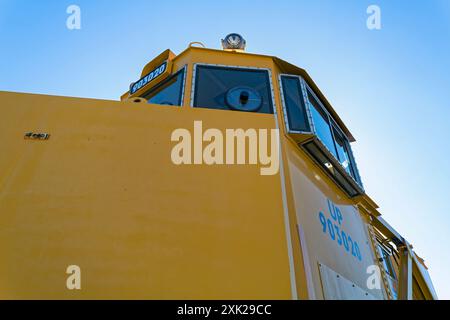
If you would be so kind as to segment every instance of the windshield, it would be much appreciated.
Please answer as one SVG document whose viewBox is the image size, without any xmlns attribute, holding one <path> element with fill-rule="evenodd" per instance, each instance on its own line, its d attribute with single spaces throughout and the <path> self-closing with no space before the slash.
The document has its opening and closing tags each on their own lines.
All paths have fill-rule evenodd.
<svg viewBox="0 0 450 320">
<path fill-rule="evenodd" d="M 267 70 L 250 69 L 213 66 L 203 66 L 197 66 L 196 73 L 194 106 L 204 108 L 241 111 L 273 114 L 273 109 L 272 100 L 270 87 L 269 74 Z"/>
</svg>

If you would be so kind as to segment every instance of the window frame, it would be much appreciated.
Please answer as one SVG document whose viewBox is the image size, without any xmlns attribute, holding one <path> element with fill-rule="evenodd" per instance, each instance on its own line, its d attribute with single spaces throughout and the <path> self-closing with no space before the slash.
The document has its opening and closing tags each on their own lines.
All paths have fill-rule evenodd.
<svg viewBox="0 0 450 320">
<path fill-rule="evenodd" d="M 304 85 L 302 76 L 295 75 L 285 74 L 280 74 L 278 78 L 280 90 L 281 100 L 281 107 L 286 128 L 287 133 L 302 134 L 314 134 L 315 130 L 312 125 L 313 121 L 312 120 L 312 115 L 309 106 L 307 98 L 305 95 L 305 91 L 303 87 Z M 310 131 L 304 131 L 294 130 L 290 128 L 286 102 L 283 83 L 282 80 L 283 77 L 290 78 L 297 78 L 300 84 L 301 94 L 305 107 L 306 115 L 306 119 L 308 123 Z"/>
<path fill-rule="evenodd" d="M 348 153 L 349 161 L 349 165 L 351 173 L 350 173 L 353 178 L 358 181 L 358 176 L 355 169 L 354 162 L 351 149 L 350 143 L 348 139 L 337 124 L 336 123 L 332 117 L 331 120 L 331 126 L 332 130 L 331 130 L 336 150 L 337 155 L 337 159 L 343 167 L 342 162 L 340 158 L 337 143 L 336 135 L 334 131 L 335 130 L 337 131 L 344 143 L 344 148 L 347 153 Z"/>
<path fill-rule="evenodd" d="M 398 300 L 398 286 L 399 282 L 398 277 L 398 272 L 391 259 L 395 259 L 395 255 L 394 250 L 385 246 L 381 240 L 377 238 L 375 246 L 380 260 L 378 260 L 380 268 L 383 269 L 384 273 L 386 276 L 387 284 L 388 288 L 387 288 L 390 292 L 394 300 Z"/>
<path fill-rule="evenodd" d="M 199 107 L 195 106 L 195 99 L 197 94 L 196 90 L 198 81 L 197 68 L 199 66 L 214 67 L 226 69 L 231 70 L 246 70 L 265 71 L 267 72 L 269 89 L 269 102 L 271 105 L 272 111 L 271 115 L 277 115 L 276 108 L 274 90 L 272 78 L 272 70 L 269 68 L 264 68 L 243 66 L 229 65 L 218 64 L 202 63 L 194 63 L 193 66 L 192 84 L 191 91 L 191 96 L 190 107 L 195 108 L 204 108 L 212 110 L 219 110 L 217 109 L 212 109 L 204 107 Z M 269 114 L 267 113 L 250 112 L 248 113 L 263 114 Z M 233 111 L 231 110 L 222 110 L 225 111 Z M 245 112 L 244 110 L 240 112 Z"/>
<path fill-rule="evenodd" d="M 364 188 L 358 169 L 350 142 L 347 136 L 343 131 L 334 118 L 323 104 L 321 100 L 302 76 L 291 74 L 279 74 L 279 86 L 282 105 L 283 119 L 287 134 L 312 134 L 319 143 L 321 148 L 326 150 L 333 159 L 337 162 L 347 175 L 351 177 L 363 191 Z M 295 77 L 299 79 L 304 103 L 311 132 L 304 132 L 290 129 L 284 90 L 282 82 L 282 77 Z M 310 95 L 315 99 L 320 110 L 316 110 L 322 113 L 326 116 L 327 123 L 330 129 L 336 156 L 334 155 L 333 151 L 329 149 L 319 136 L 314 122 L 311 109 L 309 95 Z M 347 171 L 342 164 L 339 158 L 339 154 L 334 129 L 338 132 L 344 140 L 344 143 L 349 156 L 351 174 Z"/>
<path fill-rule="evenodd" d="M 150 88 L 142 94 L 138 96 L 146 100 L 148 104 L 154 104 L 156 103 L 149 103 L 147 98 L 145 97 L 147 96 L 152 92 L 157 90 L 162 87 L 169 82 L 169 81 L 178 76 L 178 74 L 183 73 L 181 87 L 179 95 L 179 104 L 177 105 L 163 105 L 164 106 L 181 107 L 183 106 L 185 91 L 186 80 L 187 74 L 187 65 L 184 65 L 184 66 L 159 83 L 155 85 L 156 86 Z M 163 104 L 156 104 L 158 105 L 162 105 Z"/>
<path fill-rule="evenodd" d="M 391 260 L 391 256 L 393 256 L 393 253 L 388 250 L 377 238 L 377 249 L 379 250 L 380 258 L 380 259 L 384 260 L 379 262 L 382 263 L 384 269 L 387 275 L 389 275 L 392 279 L 396 281 L 398 280 L 396 271 L 394 266 Z M 390 270 L 385 270 L 388 269 Z"/>
</svg>

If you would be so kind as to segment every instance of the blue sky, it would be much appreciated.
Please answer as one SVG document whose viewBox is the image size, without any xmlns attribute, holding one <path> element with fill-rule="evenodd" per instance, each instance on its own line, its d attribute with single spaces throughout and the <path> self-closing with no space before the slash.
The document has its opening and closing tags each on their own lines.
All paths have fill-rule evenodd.
<svg viewBox="0 0 450 320">
<path fill-rule="evenodd" d="M 51 1 L 0 0 L 0 90 L 110 99 L 117 99 L 140 74 L 141 68 L 164 49 L 169 48 L 176 53 L 181 52 L 191 41 L 202 41 L 207 47 L 220 48 L 220 39 L 228 33 L 239 32 L 246 38 L 249 52 L 275 55 L 307 70 L 344 120 L 357 140 L 353 147 L 366 190 L 379 205 L 385 218 L 414 245 L 415 250 L 425 259 L 440 298 L 450 299 L 450 218 L 450 0 L 413 1 L 393 0 L 246 1 L 130 1 L 89 0 Z M 367 8 L 371 3 L 381 7 L 382 30 L 368 30 L 366 26 Z M 81 7 L 81 30 L 66 29 L 67 8 L 71 3 Z"/>
</svg>

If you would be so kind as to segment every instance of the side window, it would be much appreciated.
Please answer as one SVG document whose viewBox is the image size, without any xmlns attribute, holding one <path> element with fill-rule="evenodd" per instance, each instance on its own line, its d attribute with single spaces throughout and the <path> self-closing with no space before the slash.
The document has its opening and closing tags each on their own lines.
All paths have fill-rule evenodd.
<svg viewBox="0 0 450 320">
<path fill-rule="evenodd" d="M 352 159 L 350 145 L 347 139 L 333 119 L 324 109 L 314 94 L 309 90 L 311 90 L 308 86 L 308 99 L 317 136 L 340 163 L 347 173 L 360 183 L 355 169 L 355 165 Z"/>
<path fill-rule="evenodd" d="M 142 96 L 142 98 L 147 99 L 148 103 L 166 105 L 181 106 L 182 102 L 182 97 L 184 81 L 184 74 L 185 70 L 183 69 L 179 71 L 166 80 L 156 86 Z"/>
<path fill-rule="evenodd" d="M 289 131 L 302 132 L 311 132 L 310 127 L 308 119 L 304 100 L 301 88 L 300 79 L 297 77 L 285 76 L 281 76 L 282 91 L 285 104 L 285 110 L 287 118 L 288 123 Z"/>
<path fill-rule="evenodd" d="M 378 250 L 382 260 L 383 266 L 387 274 L 388 274 L 394 279 L 396 279 L 396 276 L 395 271 L 390 258 L 390 254 L 380 245 L 378 245 Z"/>
<path fill-rule="evenodd" d="M 333 155 L 337 158 L 337 154 L 335 149 L 331 127 L 329 123 L 328 115 L 324 111 L 317 100 L 315 98 L 309 91 L 308 93 L 309 103 L 312 116 L 316 133 L 319 138 L 322 142 Z"/>
<path fill-rule="evenodd" d="M 388 278 L 388 282 L 389 288 L 393 296 L 394 300 L 397 300 L 398 294 L 398 283 L 395 269 L 392 263 L 392 255 L 387 252 L 381 244 L 378 244 L 377 247 L 378 250 L 382 261 L 380 261 L 385 271 L 389 276 Z"/>
<path fill-rule="evenodd" d="M 344 168 L 350 175 L 356 179 L 356 175 L 355 175 L 353 166 L 351 161 L 349 149 L 350 148 L 348 142 L 343 136 L 338 129 L 334 126 L 333 127 L 333 134 L 335 138 L 337 152 L 338 158 L 339 161 Z"/>
<path fill-rule="evenodd" d="M 252 112 L 272 114 L 273 109 L 269 75 L 268 70 L 249 69 L 234 67 L 227 67 L 196 65 L 195 88 L 193 106 L 203 108 Z"/>
<path fill-rule="evenodd" d="M 349 140 L 330 112 L 325 106 L 308 84 L 300 75 L 280 75 L 280 82 L 284 116 L 287 130 L 287 134 L 291 136 L 295 142 L 309 153 L 312 157 L 338 183 L 345 192 L 352 197 L 364 192 L 357 168 L 351 149 Z M 311 134 L 316 137 L 310 139 Z"/>
</svg>

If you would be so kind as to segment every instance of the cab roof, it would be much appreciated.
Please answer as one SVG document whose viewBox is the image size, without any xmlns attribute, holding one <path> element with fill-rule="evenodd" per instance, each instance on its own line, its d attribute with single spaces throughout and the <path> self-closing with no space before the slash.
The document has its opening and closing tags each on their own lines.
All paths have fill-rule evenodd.
<svg viewBox="0 0 450 320">
<path fill-rule="evenodd" d="M 300 75 L 307 83 L 319 98 L 327 110 L 332 116 L 349 140 L 351 143 L 356 141 L 353 135 L 339 116 L 328 100 L 307 72 L 307 71 L 275 56 L 236 51 L 222 50 L 193 46 L 190 46 L 177 55 L 168 49 L 164 51 L 159 55 L 148 63 L 146 65 L 142 70 L 141 75 L 144 75 L 155 66 L 155 61 L 157 61 L 163 56 L 168 56 L 169 58 L 174 60 L 188 54 L 193 51 L 202 50 L 202 51 L 217 54 L 227 54 L 238 55 L 253 56 L 256 58 L 265 58 L 271 59 L 280 70 L 281 73 L 285 74 Z M 129 93 L 127 92 L 121 97 L 123 98 Z M 202 62 L 200 61 L 196 61 L 193 63 Z"/>
</svg>

